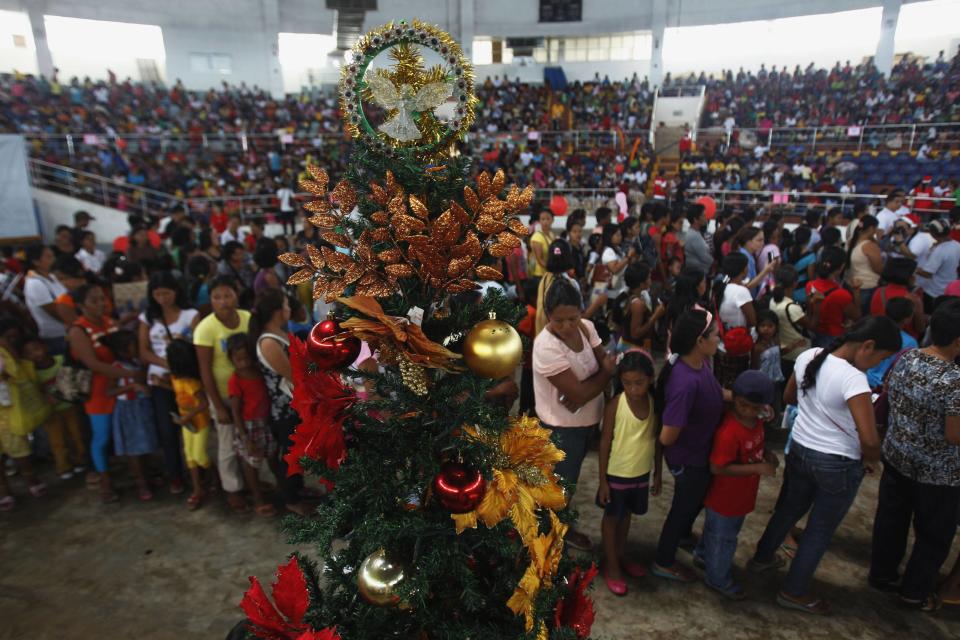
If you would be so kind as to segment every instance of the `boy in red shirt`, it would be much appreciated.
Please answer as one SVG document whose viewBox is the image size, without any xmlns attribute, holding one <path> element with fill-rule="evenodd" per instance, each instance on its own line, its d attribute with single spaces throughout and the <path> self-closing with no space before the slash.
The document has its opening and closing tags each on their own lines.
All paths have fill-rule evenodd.
<svg viewBox="0 0 960 640">
<path fill-rule="evenodd" d="M 713 479 L 705 501 L 706 518 L 702 537 L 694 553 L 695 563 L 706 569 L 705 584 L 730 599 L 741 600 L 745 597 L 742 588 L 733 581 L 731 569 L 737 545 L 737 538 L 746 515 L 754 510 L 761 476 L 774 476 L 779 462 L 775 454 L 765 451 L 763 422 L 760 416 L 774 400 L 774 384 L 769 377 L 757 370 L 748 370 L 737 376 L 732 388 L 733 401 L 715 435 L 710 458 L 710 466 Z"/>
</svg>

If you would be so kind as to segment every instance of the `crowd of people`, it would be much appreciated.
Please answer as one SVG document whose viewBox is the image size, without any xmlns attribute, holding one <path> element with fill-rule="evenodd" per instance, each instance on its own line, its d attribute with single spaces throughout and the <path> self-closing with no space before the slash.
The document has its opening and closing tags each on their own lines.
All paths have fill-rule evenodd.
<svg viewBox="0 0 960 640">
<path fill-rule="evenodd" d="M 145 187 L 184 198 L 274 196 L 280 188 L 294 188 L 306 162 L 319 159 L 333 177 L 346 168 L 347 153 L 335 94 L 312 89 L 276 100 L 260 88 L 224 83 L 220 90 L 187 91 L 179 81 L 170 88 L 110 78 L 98 81 L 14 75 L 0 75 L 0 130 L 31 135 L 33 157 L 109 178 L 117 183 Z M 477 119 L 474 126 L 478 155 L 508 172 L 512 181 L 541 188 L 608 188 L 630 183 L 643 190 L 650 175 L 650 151 L 644 134 L 651 124 L 653 92 L 646 79 L 611 80 L 598 76 L 591 82 L 572 82 L 563 89 L 495 77 L 477 85 Z M 907 57 L 898 62 L 888 80 L 868 62 L 854 67 L 837 63 L 833 69 L 761 69 L 756 73 L 726 71 L 718 76 L 665 77 L 664 86 L 705 85 L 708 93 L 702 126 L 759 128 L 761 134 L 772 127 L 957 122 L 960 73 L 957 58 L 948 61 L 941 56 L 925 66 Z M 775 170 L 751 171 L 698 171 L 692 180 L 726 188 L 775 185 Z M 688 158 L 692 164 L 749 164 L 736 144 Z M 821 159 L 805 158 L 804 182 L 825 178 Z M 785 151 L 765 157 L 763 164 L 792 167 L 799 162 Z M 574 141 L 551 133 L 571 131 L 612 133 L 608 136 Z M 89 141 L 80 136 L 70 145 L 59 134 L 96 134 Z M 95 193 L 94 185 L 78 184 L 74 191 Z M 131 205 L 122 195 L 116 204 L 122 209 Z M 826 182 L 842 187 L 841 174 Z"/>
<path fill-rule="evenodd" d="M 706 86 L 706 104 L 701 120 L 702 127 L 753 128 L 765 131 L 773 127 L 804 127 L 957 122 L 960 117 L 956 99 L 960 96 L 960 55 L 947 60 L 942 50 L 937 58 L 925 63 L 907 55 L 897 61 L 888 77 L 879 72 L 871 60 L 855 65 L 837 62 L 832 69 L 816 68 L 812 63 L 802 70 L 798 64 L 794 69 L 761 66 L 758 72 L 725 70 L 718 78 L 700 74 L 677 78 L 665 77 L 664 86 Z"/>
<path fill-rule="evenodd" d="M 295 234 L 291 217 L 288 235 L 267 238 L 261 219 L 241 228 L 239 217 L 198 222 L 179 209 L 160 224 L 156 220 L 131 217 L 129 233 L 113 239 L 107 254 L 89 229 L 92 215 L 77 211 L 74 227 L 58 226 L 52 244 L 7 249 L 1 271 L 5 295 L 0 320 L 0 353 L 3 375 L 0 398 L 0 448 L 8 473 L 20 473 L 31 495 L 40 498 L 47 488 L 37 473 L 35 459 L 49 459 L 62 482 L 81 476 L 108 503 L 119 499 L 111 457 L 125 458 L 138 500 L 149 501 L 163 488 L 175 495 L 188 491 L 187 507 L 197 509 L 212 495 L 223 490 L 233 511 L 242 512 L 250 507 L 240 489 L 246 489 L 258 515 L 272 516 L 280 504 L 293 513 L 307 514 L 303 500 L 308 493 L 299 477 L 287 477 L 283 456 L 299 419 L 290 407 L 291 379 L 287 333 L 305 336 L 316 313 L 308 286 L 288 294 L 284 287 L 290 271 L 277 259 L 281 252 L 327 246 L 309 223 Z M 261 467 L 272 470 L 277 486 L 276 500 L 266 497 L 260 482 Z M 0 472 L 0 510 L 9 511 L 16 505 L 4 474 Z"/>
<path fill-rule="evenodd" d="M 801 225 L 791 229 L 776 212 L 722 211 L 710 222 L 701 203 L 668 208 L 660 203 L 645 203 L 640 217 L 613 222 L 609 209 L 596 211 L 598 226 L 584 242 L 584 212 L 573 212 L 558 236 L 550 213 L 542 209 L 530 246 L 528 269 L 516 285 L 529 309 L 521 330 L 534 339 L 519 406 L 537 414 L 566 455 L 555 471 L 575 488 L 592 439 L 600 432 L 597 505 L 603 509 L 602 541 L 605 586 L 616 595 L 628 593 L 627 579 L 644 576 L 649 569 L 624 553 L 631 516 L 647 513 L 649 496 L 660 494 L 665 470 L 673 477 L 674 493 L 649 572 L 668 581 L 693 582 L 699 575 L 677 557 L 678 548 L 689 549 L 708 586 L 734 601 L 746 597 L 731 571 L 741 525 L 755 508 L 760 476 L 783 476 L 778 502 L 747 568 L 759 573 L 790 565 L 775 599 L 781 606 L 814 614 L 828 613 L 830 604 L 812 590 L 812 578 L 866 473 L 882 473 L 870 571 L 871 586 L 898 594 L 900 605 L 927 611 L 960 602 L 960 562 L 942 584 L 938 573 L 949 554 L 960 514 L 960 396 L 954 384 L 960 375 L 960 207 L 919 227 L 904 206 L 904 192 L 893 190 L 875 215 L 859 204 L 849 216 L 840 208 L 812 211 Z M 784 460 L 764 445 L 765 427 L 789 429 Z M 566 537 L 571 547 L 590 548 L 590 539 L 575 530 Z M 904 573 L 899 574 L 912 522 L 915 538 Z M 694 536 L 692 528 L 701 511 L 706 511 L 702 536 Z M 666 359 L 658 374 L 652 354 L 662 348 Z"/>
</svg>

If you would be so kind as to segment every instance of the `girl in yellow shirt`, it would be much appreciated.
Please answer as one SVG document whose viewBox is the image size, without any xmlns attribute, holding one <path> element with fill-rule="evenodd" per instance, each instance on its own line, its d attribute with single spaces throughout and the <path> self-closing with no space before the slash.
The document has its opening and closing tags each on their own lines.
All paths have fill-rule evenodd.
<svg viewBox="0 0 960 640">
<path fill-rule="evenodd" d="M 619 596 L 627 595 L 627 587 L 622 574 L 637 578 L 647 574 L 643 565 L 628 560 L 624 555 L 632 514 L 642 515 L 647 512 L 648 492 L 659 496 L 661 463 L 660 446 L 657 440 L 659 421 L 654 409 L 653 390 L 655 377 L 654 364 L 650 356 L 641 349 L 631 349 L 625 353 L 618 365 L 617 377 L 623 390 L 608 403 L 605 412 L 599 454 L 599 473 L 600 479 L 596 503 L 605 510 L 602 522 L 602 541 L 605 559 L 604 577 L 609 591 Z M 653 474 L 653 486 L 650 490 L 651 470 Z"/>
</svg>

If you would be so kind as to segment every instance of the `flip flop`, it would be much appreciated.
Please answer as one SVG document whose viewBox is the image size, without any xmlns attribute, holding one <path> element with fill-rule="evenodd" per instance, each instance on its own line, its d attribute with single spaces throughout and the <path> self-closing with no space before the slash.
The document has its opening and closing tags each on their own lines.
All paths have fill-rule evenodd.
<svg viewBox="0 0 960 640">
<path fill-rule="evenodd" d="M 665 568 L 655 563 L 651 567 L 651 573 L 658 577 L 682 583 L 690 583 L 694 582 L 696 578 L 681 572 L 676 571 L 671 568 Z"/>
<path fill-rule="evenodd" d="M 148 489 L 144 488 L 139 490 L 138 495 L 140 501 L 144 502 L 148 502 L 153 500 L 154 494 Z"/>
<path fill-rule="evenodd" d="M 5 495 L 7 496 L 0 497 L 0 512 L 7 512 L 12 510 L 15 505 L 15 501 L 14 497 L 10 495 Z"/>
<path fill-rule="evenodd" d="M 960 605 L 960 597 L 945 598 L 941 597 L 940 601 L 942 605 L 948 605 L 955 606 Z"/>
<path fill-rule="evenodd" d="M 186 503 L 188 507 L 188 510 L 193 511 L 197 510 L 201 506 L 203 497 L 200 495 L 193 494 L 187 499 Z"/>
<path fill-rule="evenodd" d="M 277 511 L 273 505 L 269 503 L 265 503 L 256 506 L 255 511 L 258 516 L 267 517 L 272 517 L 277 515 Z"/>
<path fill-rule="evenodd" d="M 29 486 L 28 490 L 31 495 L 36 498 L 39 498 L 45 495 L 47 490 L 47 485 L 42 482 Z"/>
<path fill-rule="evenodd" d="M 828 603 L 824 600 L 818 597 L 812 601 L 807 603 L 798 602 L 784 596 L 782 592 L 778 592 L 776 599 L 777 604 L 784 608 L 798 611 L 813 615 L 825 615 L 829 614 L 831 609 Z"/>
</svg>

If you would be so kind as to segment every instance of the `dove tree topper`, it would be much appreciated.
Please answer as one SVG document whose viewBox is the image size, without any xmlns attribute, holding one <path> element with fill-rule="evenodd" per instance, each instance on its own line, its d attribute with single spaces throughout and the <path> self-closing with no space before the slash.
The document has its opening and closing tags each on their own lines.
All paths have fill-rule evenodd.
<svg viewBox="0 0 960 640">
<path fill-rule="evenodd" d="M 436 27 L 414 20 L 389 23 L 366 33 L 351 50 L 351 62 L 343 66 L 340 85 L 340 98 L 348 132 L 390 155 L 410 155 L 425 158 L 445 156 L 450 143 L 468 130 L 474 119 L 475 97 L 473 87 L 473 71 L 457 43 L 445 32 Z M 425 48 L 435 52 L 441 60 L 427 69 L 422 52 Z M 377 110 L 384 114 L 371 123 L 370 115 Z M 381 65 L 383 57 L 389 58 L 390 65 Z M 444 116 L 437 115 L 437 107 L 443 107 Z M 378 69 L 371 64 L 377 59 Z"/>
</svg>

